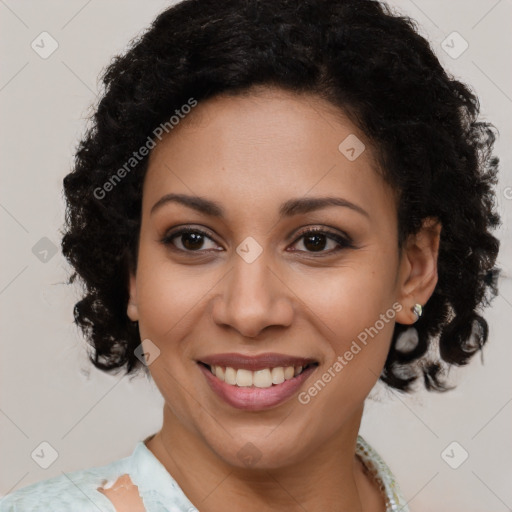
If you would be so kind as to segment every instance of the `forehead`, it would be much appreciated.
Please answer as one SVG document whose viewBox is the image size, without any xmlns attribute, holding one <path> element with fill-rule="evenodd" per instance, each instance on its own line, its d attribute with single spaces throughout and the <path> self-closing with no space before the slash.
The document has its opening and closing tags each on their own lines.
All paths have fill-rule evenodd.
<svg viewBox="0 0 512 512">
<path fill-rule="evenodd" d="M 341 110 L 314 96 L 293 94 L 282 90 L 260 90 L 255 93 L 241 96 L 220 96 L 201 102 L 174 127 L 152 150 L 144 185 L 143 209 L 145 214 L 164 193 L 180 193 L 207 197 L 226 205 L 226 212 L 246 210 L 249 205 L 258 205 L 273 215 L 280 204 L 292 198 L 338 195 L 373 211 L 373 215 L 377 217 L 394 209 L 394 197 L 391 190 L 375 170 L 374 154 L 365 136 L 348 119 Z"/>
</svg>

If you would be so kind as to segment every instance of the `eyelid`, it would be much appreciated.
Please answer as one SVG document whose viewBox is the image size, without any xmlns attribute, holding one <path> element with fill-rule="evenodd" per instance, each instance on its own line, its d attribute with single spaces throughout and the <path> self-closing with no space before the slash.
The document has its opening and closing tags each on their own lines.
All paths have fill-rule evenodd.
<svg viewBox="0 0 512 512">
<path fill-rule="evenodd" d="M 294 242 L 303 236 L 310 233 L 319 233 L 329 235 L 332 237 L 336 237 L 340 239 L 347 244 L 352 244 L 353 242 L 352 238 L 344 231 L 340 230 L 335 231 L 330 228 L 324 227 L 307 226 L 294 235 Z"/>
<path fill-rule="evenodd" d="M 177 251 L 183 253 L 194 254 L 192 253 L 200 254 L 211 251 L 213 249 L 206 250 L 190 251 L 186 251 L 176 248 L 171 241 L 175 238 L 179 238 L 179 236 L 191 232 L 200 234 L 208 238 L 217 244 L 213 236 L 210 232 L 203 228 L 194 227 L 194 225 L 183 225 L 167 231 L 164 235 L 159 241 L 166 246 L 171 247 Z"/>
</svg>

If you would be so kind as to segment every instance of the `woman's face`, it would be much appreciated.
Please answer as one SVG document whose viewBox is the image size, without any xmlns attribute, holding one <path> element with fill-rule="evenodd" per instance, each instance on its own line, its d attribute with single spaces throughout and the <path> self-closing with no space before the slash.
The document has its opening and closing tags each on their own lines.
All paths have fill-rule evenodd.
<svg viewBox="0 0 512 512">
<path fill-rule="evenodd" d="M 247 466 L 247 457 L 260 467 L 280 467 L 319 452 L 326 441 L 358 428 L 364 400 L 379 377 L 387 355 L 395 321 L 412 324 L 414 317 L 409 308 L 422 297 L 409 298 L 411 262 L 405 256 L 400 261 L 397 246 L 397 215 L 392 191 L 371 167 L 370 146 L 360 132 L 333 107 L 312 96 L 298 96 L 278 90 L 269 90 L 243 97 L 218 97 L 197 105 L 152 151 L 144 184 L 138 266 L 130 284 L 131 303 L 127 315 L 138 322 L 145 351 L 150 353 L 150 372 L 165 400 L 167 421 L 175 422 L 230 465 Z M 184 200 L 164 200 L 168 194 L 177 194 Z M 223 368 L 215 374 L 204 363 Z M 303 373 L 294 376 L 297 366 L 307 366 Z M 185 227 L 190 233 L 172 236 Z"/>
</svg>

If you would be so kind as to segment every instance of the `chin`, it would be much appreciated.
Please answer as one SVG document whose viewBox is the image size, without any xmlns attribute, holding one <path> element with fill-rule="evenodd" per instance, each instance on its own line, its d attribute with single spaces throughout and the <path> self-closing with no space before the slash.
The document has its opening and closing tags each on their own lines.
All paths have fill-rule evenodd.
<svg viewBox="0 0 512 512">
<path fill-rule="evenodd" d="M 277 469 L 294 464 L 299 460 L 307 457 L 304 441 L 291 436 L 287 431 L 283 430 L 280 435 L 271 431 L 280 428 L 274 426 L 273 429 L 257 429 L 251 428 L 251 435 L 243 434 L 226 439 L 213 441 L 209 445 L 213 452 L 227 464 L 240 469 L 263 470 Z"/>
</svg>

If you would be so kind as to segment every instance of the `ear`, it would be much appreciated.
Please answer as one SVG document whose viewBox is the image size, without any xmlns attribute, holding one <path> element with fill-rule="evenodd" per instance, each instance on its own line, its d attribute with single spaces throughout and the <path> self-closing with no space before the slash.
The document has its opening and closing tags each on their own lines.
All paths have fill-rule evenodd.
<svg viewBox="0 0 512 512">
<path fill-rule="evenodd" d="M 418 319 L 411 308 L 417 303 L 424 307 L 432 294 L 438 281 L 437 264 L 440 240 L 441 224 L 438 219 L 430 217 L 424 220 L 422 227 L 417 234 L 410 235 L 403 247 L 399 270 L 399 275 L 397 299 L 403 307 L 396 315 L 396 322 L 403 324 L 412 324 Z"/>
<path fill-rule="evenodd" d="M 127 316 L 133 321 L 138 321 L 139 317 L 137 304 L 136 283 L 136 278 L 134 274 L 130 273 L 129 282 L 129 294 L 130 296 L 127 308 Z"/>
</svg>

